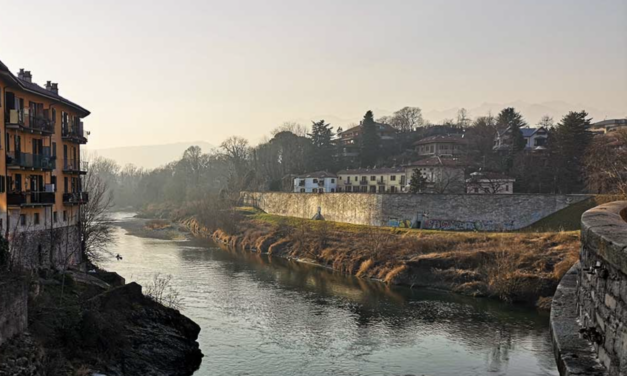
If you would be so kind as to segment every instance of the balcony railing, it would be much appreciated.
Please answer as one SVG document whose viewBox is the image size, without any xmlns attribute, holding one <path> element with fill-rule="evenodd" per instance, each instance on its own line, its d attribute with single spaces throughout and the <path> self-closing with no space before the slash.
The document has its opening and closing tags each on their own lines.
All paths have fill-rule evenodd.
<svg viewBox="0 0 627 376">
<path fill-rule="evenodd" d="M 72 193 L 64 193 L 63 196 L 63 202 L 64 204 L 75 205 L 79 205 L 87 203 L 89 200 L 88 193 L 86 192 L 74 192 Z"/>
<path fill-rule="evenodd" d="M 368 181 L 366 180 L 361 180 L 360 183 L 360 185 L 368 185 Z"/>
<path fill-rule="evenodd" d="M 21 152 L 11 151 L 6 153 L 7 161 L 7 166 L 10 168 L 33 169 L 50 170 L 54 169 L 54 157 L 50 157 L 49 153 L 41 154 L 33 154 Z M 46 148 L 46 150 L 50 150 Z"/>
<path fill-rule="evenodd" d="M 82 121 L 75 122 L 62 124 L 62 137 L 63 139 L 83 144 L 87 143 L 87 138 L 84 131 L 84 126 Z"/>
<path fill-rule="evenodd" d="M 7 202 L 8 206 L 30 206 L 47 205 L 51 205 L 55 203 L 55 196 L 54 192 L 15 192 L 11 193 L 7 193 Z"/>
<path fill-rule="evenodd" d="M 8 129 L 18 129 L 24 131 L 37 132 L 50 134 L 54 133 L 54 121 L 43 115 L 37 114 L 26 109 L 12 109 L 8 111 L 8 117 L 6 120 L 6 125 Z"/>
<path fill-rule="evenodd" d="M 88 168 L 88 162 L 71 159 L 64 159 L 63 162 L 63 172 L 66 173 L 71 173 L 86 174 L 86 172 Z"/>
</svg>

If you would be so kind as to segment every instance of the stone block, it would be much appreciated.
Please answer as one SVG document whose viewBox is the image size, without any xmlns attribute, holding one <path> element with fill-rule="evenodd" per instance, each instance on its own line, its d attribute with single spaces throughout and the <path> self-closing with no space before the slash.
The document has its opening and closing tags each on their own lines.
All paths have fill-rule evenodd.
<svg viewBox="0 0 627 376">
<path fill-rule="evenodd" d="M 617 302 L 616 300 L 611 294 L 607 293 L 605 295 L 605 304 L 611 311 L 615 311 L 616 310 Z"/>
</svg>

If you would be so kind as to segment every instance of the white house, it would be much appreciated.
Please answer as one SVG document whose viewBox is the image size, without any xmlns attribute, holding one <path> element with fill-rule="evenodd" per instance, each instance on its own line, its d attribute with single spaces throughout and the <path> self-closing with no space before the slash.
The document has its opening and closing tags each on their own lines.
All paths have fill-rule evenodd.
<svg viewBox="0 0 627 376">
<path fill-rule="evenodd" d="M 513 188 L 515 179 L 501 174 L 489 172 L 479 172 L 481 171 L 470 174 L 470 178 L 466 180 L 466 192 L 469 194 L 513 194 Z"/>
<path fill-rule="evenodd" d="M 407 186 L 405 191 L 409 192 L 411 179 L 415 170 L 418 170 L 425 179 L 426 185 L 421 193 L 456 194 L 465 192 L 465 187 L 464 162 L 456 158 L 449 158 L 434 156 L 429 158 L 423 159 L 412 163 L 406 166 Z"/>
<path fill-rule="evenodd" d="M 548 132 L 546 128 L 542 127 L 537 128 L 525 127 L 520 129 L 525 140 L 525 151 L 541 151 L 546 150 L 546 145 L 548 137 Z M 497 151 L 506 151 L 511 149 L 512 137 L 510 126 L 501 132 L 497 132 L 495 137 L 493 150 Z"/>
<path fill-rule="evenodd" d="M 294 193 L 333 193 L 337 191 L 337 175 L 323 171 L 319 171 L 295 177 L 294 180 Z"/>
</svg>

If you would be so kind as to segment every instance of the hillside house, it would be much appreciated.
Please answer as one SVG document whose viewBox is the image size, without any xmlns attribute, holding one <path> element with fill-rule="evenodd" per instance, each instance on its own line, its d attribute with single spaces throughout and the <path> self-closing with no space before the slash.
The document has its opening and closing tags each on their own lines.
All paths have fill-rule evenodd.
<svg viewBox="0 0 627 376">
<path fill-rule="evenodd" d="M 453 157 L 462 155 L 466 153 L 466 149 L 467 141 L 462 134 L 448 134 L 446 135 L 437 135 L 424 138 L 414 143 L 415 149 L 419 156 L 423 157 L 432 156 L 446 156 Z"/>
<path fill-rule="evenodd" d="M 363 129 L 361 124 L 339 133 L 336 142 L 339 146 L 340 152 L 340 156 L 347 159 L 356 159 L 359 157 L 360 145 L 360 140 Z M 383 146 L 392 143 L 396 138 L 396 129 L 387 124 L 379 123 L 375 123 L 375 125 Z"/>
<path fill-rule="evenodd" d="M 337 189 L 337 175 L 323 171 L 315 172 L 298 176 L 294 178 L 294 193 L 334 193 Z"/>
<path fill-rule="evenodd" d="M 611 119 L 609 120 L 605 120 L 595 123 L 590 126 L 590 131 L 597 133 L 609 133 L 617 131 L 621 129 L 627 129 L 627 119 Z"/>
<path fill-rule="evenodd" d="M 543 127 L 536 128 L 524 127 L 521 131 L 525 140 L 526 141 L 524 151 L 539 152 L 546 150 L 546 146 L 548 137 L 548 130 Z M 511 149 L 512 139 L 512 129 L 509 127 L 498 133 L 495 137 L 493 150 L 498 151 L 507 151 Z"/>
<path fill-rule="evenodd" d="M 501 174 L 489 172 L 482 172 L 480 171 L 470 174 L 470 178 L 466 180 L 466 192 L 469 194 L 513 194 L 514 185 L 515 179 Z"/>
<path fill-rule="evenodd" d="M 393 167 L 391 168 L 357 169 L 343 170 L 338 172 L 338 192 L 369 193 L 398 193 L 405 192 L 407 181 L 404 167 Z"/>
</svg>

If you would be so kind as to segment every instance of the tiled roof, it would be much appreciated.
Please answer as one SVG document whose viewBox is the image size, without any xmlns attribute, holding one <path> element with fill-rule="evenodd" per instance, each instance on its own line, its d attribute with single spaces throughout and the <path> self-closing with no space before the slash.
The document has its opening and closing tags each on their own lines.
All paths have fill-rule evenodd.
<svg viewBox="0 0 627 376">
<path fill-rule="evenodd" d="M 357 169 L 352 169 L 342 170 L 338 172 L 338 175 L 345 175 L 362 174 L 366 175 L 367 174 L 376 174 L 397 173 L 401 173 L 405 172 L 405 168 L 401 167 L 383 167 L 370 169 L 365 168 Z"/>
<path fill-rule="evenodd" d="M 451 143 L 464 144 L 468 141 L 462 137 L 464 136 L 460 134 L 451 134 L 449 135 L 441 135 L 431 136 L 417 141 L 413 145 L 421 145 L 435 143 Z"/>
<path fill-rule="evenodd" d="M 13 75 L 6 65 L 0 61 L 0 75 L 3 75 L 16 84 L 22 89 L 29 92 L 40 95 L 67 105 L 73 108 L 79 112 L 83 117 L 87 116 L 91 113 L 88 110 L 69 100 L 42 87 L 34 83 L 23 80 Z"/>
<path fill-rule="evenodd" d="M 468 181 L 491 180 L 514 180 L 515 182 L 515 179 L 506 175 L 500 173 L 494 172 L 484 172 L 478 171 L 471 174 L 470 173 L 471 178 L 466 180 L 468 180 Z"/>
<path fill-rule="evenodd" d="M 395 132 L 396 130 L 395 128 L 388 124 L 375 122 L 376 127 L 383 127 L 385 131 Z M 362 124 L 358 125 L 343 131 L 338 134 L 339 135 L 350 133 L 357 131 L 361 131 L 361 130 Z"/>
<path fill-rule="evenodd" d="M 335 174 L 324 171 L 317 171 L 310 173 L 296 176 L 296 177 L 301 179 L 308 178 L 335 178 L 338 176 Z"/>
<path fill-rule="evenodd" d="M 457 167 L 461 167 L 464 165 L 463 161 L 457 158 L 443 158 L 438 156 L 434 156 L 429 158 L 424 159 L 410 163 L 407 167 L 427 167 L 438 166 Z"/>
</svg>

